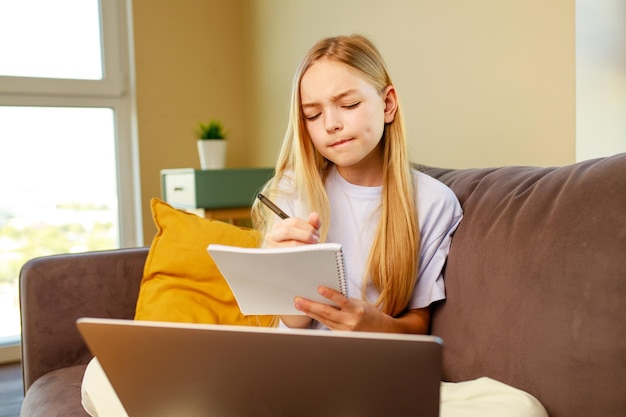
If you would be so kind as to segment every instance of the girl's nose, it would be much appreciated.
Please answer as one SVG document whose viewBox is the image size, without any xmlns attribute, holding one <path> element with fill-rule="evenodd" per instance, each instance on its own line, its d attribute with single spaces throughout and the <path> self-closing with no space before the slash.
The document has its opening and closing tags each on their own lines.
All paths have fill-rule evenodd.
<svg viewBox="0 0 626 417">
<path fill-rule="evenodd" d="M 334 113 L 336 112 L 328 112 L 325 116 L 325 126 L 326 130 L 328 133 L 332 133 L 341 129 L 342 128 L 342 124 L 340 119 L 337 114 Z"/>
</svg>

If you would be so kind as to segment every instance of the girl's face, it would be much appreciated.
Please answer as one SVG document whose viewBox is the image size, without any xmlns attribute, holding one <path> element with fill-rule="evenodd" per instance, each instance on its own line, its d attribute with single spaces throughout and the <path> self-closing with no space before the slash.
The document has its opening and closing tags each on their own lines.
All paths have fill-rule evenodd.
<svg viewBox="0 0 626 417">
<path fill-rule="evenodd" d="M 300 94 L 304 123 L 314 146 L 324 157 L 337 165 L 339 172 L 344 178 L 352 183 L 369 186 L 380 185 L 382 181 L 382 147 L 378 146 L 382 136 L 385 124 L 393 121 L 397 104 L 395 92 L 392 86 L 388 86 L 384 91 L 380 92 L 356 70 L 342 63 L 328 59 L 322 59 L 312 64 L 302 77 L 300 85 Z"/>
</svg>

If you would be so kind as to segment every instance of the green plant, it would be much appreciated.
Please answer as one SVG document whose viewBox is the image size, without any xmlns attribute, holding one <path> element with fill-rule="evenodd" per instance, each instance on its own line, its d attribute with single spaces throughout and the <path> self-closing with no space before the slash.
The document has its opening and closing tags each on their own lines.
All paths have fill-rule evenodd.
<svg viewBox="0 0 626 417">
<path fill-rule="evenodd" d="M 200 123 L 196 132 L 199 139 L 204 140 L 222 140 L 226 138 L 226 133 L 221 122 L 216 120 L 212 120 L 207 123 Z"/>
</svg>

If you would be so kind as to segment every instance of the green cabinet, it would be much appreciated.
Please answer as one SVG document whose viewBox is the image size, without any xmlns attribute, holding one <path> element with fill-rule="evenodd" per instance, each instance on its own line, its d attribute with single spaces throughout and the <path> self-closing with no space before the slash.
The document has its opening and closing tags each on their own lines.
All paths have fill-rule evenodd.
<svg viewBox="0 0 626 417">
<path fill-rule="evenodd" d="M 262 187 L 273 175 L 273 168 L 254 168 L 210 170 L 199 170 L 191 168 L 184 168 L 180 169 L 167 169 L 161 170 L 161 189 L 162 199 L 172 206 L 183 209 L 203 209 L 207 210 L 218 209 L 243 208 L 251 206 L 254 199 Z"/>
</svg>

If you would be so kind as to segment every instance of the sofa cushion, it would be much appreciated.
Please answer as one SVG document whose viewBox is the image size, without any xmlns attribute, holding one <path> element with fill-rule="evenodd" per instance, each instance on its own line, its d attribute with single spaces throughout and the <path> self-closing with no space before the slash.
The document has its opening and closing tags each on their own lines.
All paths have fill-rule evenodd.
<svg viewBox="0 0 626 417">
<path fill-rule="evenodd" d="M 251 229 L 239 227 L 220 221 L 207 219 L 174 208 L 159 199 L 153 198 L 150 203 L 157 231 L 150 248 L 145 266 L 134 319 L 141 320 L 263 326 L 272 325 L 275 319 L 271 316 L 243 316 L 230 289 L 207 251 L 207 246 L 212 243 L 245 247 L 255 247 L 259 245 L 259 233 Z"/>
<path fill-rule="evenodd" d="M 42 376 L 35 381 L 26 392 L 21 411 L 21 416 L 38 416 L 55 417 L 80 416 L 89 417 L 89 415 L 84 409 L 81 403 L 81 381 L 87 365 L 77 365 L 52 371 Z"/>
<path fill-rule="evenodd" d="M 580 415 L 614 415 L 613 411 L 626 409 L 626 397 L 616 392 L 623 389 L 625 379 L 622 365 L 626 364 L 626 330 L 622 313 L 626 308 L 626 154 L 555 168 L 519 167 L 464 170 L 429 169 L 425 171 L 449 185 L 459 197 L 464 210 L 464 217 L 453 238 L 445 274 L 447 300 L 433 313 L 432 332 L 444 339 L 444 376 L 447 380 L 458 381 L 488 376 L 529 392 L 543 402 L 551 416 L 571 416 L 571 410 L 578 410 Z M 593 387 L 593 401 L 589 401 L 589 387 Z"/>
</svg>

